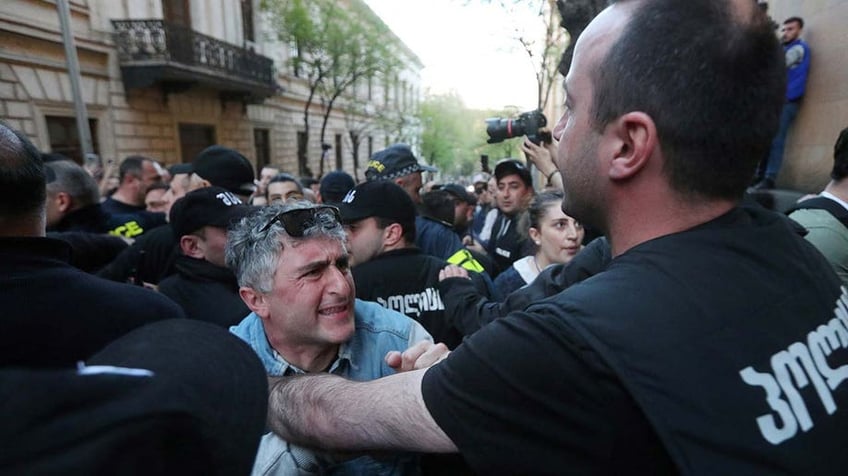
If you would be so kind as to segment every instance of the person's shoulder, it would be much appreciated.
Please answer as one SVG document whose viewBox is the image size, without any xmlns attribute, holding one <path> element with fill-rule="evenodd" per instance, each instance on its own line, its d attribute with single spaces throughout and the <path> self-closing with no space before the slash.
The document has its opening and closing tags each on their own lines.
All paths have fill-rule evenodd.
<svg viewBox="0 0 848 476">
<path fill-rule="evenodd" d="M 237 324 L 229 327 L 230 332 L 250 344 L 251 342 L 251 336 L 256 334 L 257 331 L 261 331 L 264 333 L 259 317 L 254 312 L 250 312 L 244 319 Z"/>
<path fill-rule="evenodd" d="M 355 319 L 356 333 L 365 332 L 377 334 L 382 333 L 392 334 L 405 339 L 409 336 L 415 321 L 403 314 L 386 308 L 377 303 L 359 299 L 355 299 Z"/>
<path fill-rule="evenodd" d="M 181 307 L 168 297 L 158 292 L 143 287 L 125 283 L 121 283 L 95 278 L 92 282 L 97 282 L 103 287 L 102 292 L 112 294 L 117 302 L 123 300 L 124 306 L 128 309 L 132 309 L 133 312 L 153 315 L 160 313 L 164 314 L 161 318 L 180 317 L 184 317 L 184 313 Z"/>
</svg>

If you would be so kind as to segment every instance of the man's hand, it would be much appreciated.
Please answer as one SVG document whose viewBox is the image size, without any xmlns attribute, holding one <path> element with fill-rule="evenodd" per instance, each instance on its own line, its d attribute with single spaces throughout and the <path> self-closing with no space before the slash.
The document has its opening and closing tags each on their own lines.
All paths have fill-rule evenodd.
<svg viewBox="0 0 848 476">
<path fill-rule="evenodd" d="M 387 364 L 398 372 L 403 372 L 427 368 L 446 358 L 450 351 L 443 343 L 434 344 L 429 341 L 421 341 L 406 350 L 402 353 L 398 351 L 391 351 L 386 354 L 385 360 Z"/>
<path fill-rule="evenodd" d="M 459 266 L 450 264 L 444 267 L 439 273 L 439 281 L 443 281 L 445 279 L 453 277 L 459 277 L 463 278 L 470 279 L 469 275 L 467 270 Z"/>
</svg>

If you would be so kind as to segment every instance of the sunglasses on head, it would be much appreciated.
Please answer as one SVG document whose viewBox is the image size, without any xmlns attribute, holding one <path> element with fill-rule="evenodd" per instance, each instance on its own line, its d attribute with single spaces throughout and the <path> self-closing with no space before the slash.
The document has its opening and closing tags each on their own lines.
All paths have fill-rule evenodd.
<svg viewBox="0 0 848 476">
<path fill-rule="evenodd" d="M 330 205 L 322 205 L 311 208 L 293 209 L 275 215 L 260 231 L 260 234 L 268 230 L 274 223 L 279 222 L 289 236 L 296 238 L 303 237 L 306 230 L 316 224 L 324 217 L 329 217 L 337 223 L 341 223 L 341 216 L 338 208 Z"/>
</svg>

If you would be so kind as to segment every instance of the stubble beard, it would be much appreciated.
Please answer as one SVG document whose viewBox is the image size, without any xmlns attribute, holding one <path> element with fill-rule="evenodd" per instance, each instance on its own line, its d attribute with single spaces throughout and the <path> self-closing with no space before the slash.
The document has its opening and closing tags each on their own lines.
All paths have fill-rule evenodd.
<svg viewBox="0 0 848 476">
<path fill-rule="evenodd" d="M 564 196 L 561 208 L 563 212 L 582 223 L 603 231 L 605 227 L 603 216 L 604 203 L 599 180 L 596 161 L 594 159 L 598 143 L 597 138 L 592 138 L 584 142 L 571 159 L 563 174 Z"/>
</svg>

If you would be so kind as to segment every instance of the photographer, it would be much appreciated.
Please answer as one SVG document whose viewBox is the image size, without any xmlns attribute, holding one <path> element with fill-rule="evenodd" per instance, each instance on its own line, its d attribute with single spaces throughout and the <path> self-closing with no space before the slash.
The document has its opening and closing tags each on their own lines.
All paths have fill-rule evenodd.
<svg viewBox="0 0 848 476">
<path fill-rule="evenodd" d="M 563 190 L 563 186 L 562 177 L 553 159 L 555 157 L 557 145 L 553 139 L 549 141 L 543 141 L 539 144 L 534 143 L 528 136 L 523 142 L 521 148 L 524 152 L 527 160 L 537 168 L 542 176 L 546 178 L 545 188 Z M 549 134 L 548 128 L 542 130 Z"/>
</svg>

